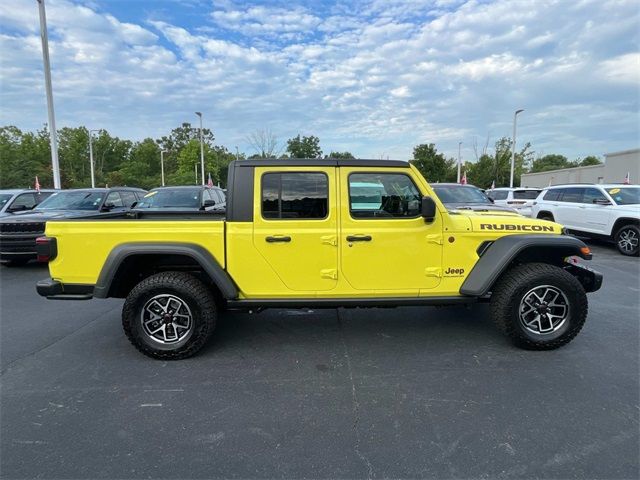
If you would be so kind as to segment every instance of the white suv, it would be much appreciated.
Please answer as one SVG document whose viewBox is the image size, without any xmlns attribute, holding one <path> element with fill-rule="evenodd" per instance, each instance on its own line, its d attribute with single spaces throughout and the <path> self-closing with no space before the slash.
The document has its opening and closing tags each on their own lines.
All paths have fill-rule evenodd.
<svg viewBox="0 0 640 480">
<path fill-rule="evenodd" d="M 487 190 L 485 193 L 493 200 L 495 205 L 513 208 L 520 214 L 527 217 L 531 216 L 531 209 L 534 201 L 542 190 L 539 188 L 513 188 L 503 187 Z"/>
<path fill-rule="evenodd" d="M 551 220 L 564 225 L 567 229 L 597 238 L 604 238 L 615 242 L 621 254 L 638 257 L 640 233 L 640 186 L 622 185 L 614 185 L 571 184 L 573 185 L 561 185 L 545 188 L 534 202 L 532 209 L 532 217 Z"/>
</svg>

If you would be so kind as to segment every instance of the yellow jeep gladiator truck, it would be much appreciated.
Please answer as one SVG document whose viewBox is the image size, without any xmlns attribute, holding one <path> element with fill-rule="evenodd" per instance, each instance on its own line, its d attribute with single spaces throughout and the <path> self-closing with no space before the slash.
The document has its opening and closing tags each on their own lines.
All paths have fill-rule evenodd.
<svg viewBox="0 0 640 480">
<path fill-rule="evenodd" d="M 49 262 L 50 278 L 37 283 L 37 293 L 51 299 L 125 298 L 121 319 L 126 335 L 134 346 L 145 355 L 161 359 L 181 359 L 197 353 L 213 333 L 219 311 L 230 309 L 376 307 L 415 305 L 449 305 L 488 302 L 495 323 L 519 346 L 530 349 L 554 349 L 571 341 L 581 329 L 587 316 L 587 293 L 601 288 L 602 275 L 577 263 L 576 258 L 591 259 L 590 249 L 580 240 L 563 234 L 562 226 L 548 221 L 526 218 L 510 212 L 468 208 L 446 209 L 427 182 L 410 163 L 397 161 L 319 159 L 239 160 L 230 164 L 226 216 L 169 212 L 134 212 L 91 218 L 47 222 L 46 235 L 37 240 L 39 260 Z"/>
</svg>

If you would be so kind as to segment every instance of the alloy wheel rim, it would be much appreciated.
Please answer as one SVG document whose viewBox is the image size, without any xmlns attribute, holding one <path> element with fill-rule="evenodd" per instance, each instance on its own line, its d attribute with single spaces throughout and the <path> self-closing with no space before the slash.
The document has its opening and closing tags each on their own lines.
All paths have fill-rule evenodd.
<svg viewBox="0 0 640 480">
<path fill-rule="evenodd" d="M 192 314 L 186 302 L 174 295 L 168 294 L 161 294 L 155 296 L 148 300 L 142 309 L 140 319 L 143 330 L 147 336 L 156 342 L 163 344 L 174 344 L 184 339 L 191 331 L 193 327 L 193 319 Z"/>
<path fill-rule="evenodd" d="M 638 248 L 639 239 L 637 233 L 631 229 L 627 229 L 620 232 L 618 244 L 621 249 L 627 252 L 631 252 Z"/>
<path fill-rule="evenodd" d="M 566 296 L 559 288 L 549 285 L 542 285 L 529 290 L 522 298 L 519 308 L 519 318 L 522 325 L 527 331 L 537 335 L 547 335 L 555 332 L 563 326 L 569 315 L 569 303 Z"/>
</svg>

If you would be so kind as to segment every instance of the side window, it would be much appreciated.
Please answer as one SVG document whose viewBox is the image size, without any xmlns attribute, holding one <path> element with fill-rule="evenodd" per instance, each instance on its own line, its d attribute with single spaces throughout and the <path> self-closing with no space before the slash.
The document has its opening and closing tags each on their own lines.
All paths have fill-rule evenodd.
<svg viewBox="0 0 640 480">
<path fill-rule="evenodd" d="M 220 201 L 220 203 L 224 203 L 226 202 L 226 198 L 223 191 L 219 190 L 216 190 L 216 194 L 218 197 Z"/>
<path fill-rule="evenodd" d="M 598 201 L 607 202 L 608 200 L 601 191 L 596 188 L 585 188 L 583 196 L 583 203 L 590 204 L 594 204 Z"/>
<path fill-rule="evenodd" d="M 506 200 L 509 192 L 504 190 L 500 190 L 498 191 L 494 191 L 488 196 L 494 200 Z"/>
<path fill-rule="evenodd" d="M 121 198 L 119 193 L 117 192 L 110 192 L 107 197 L 105 204 L 110 204 L 114 206 L 115 207 L 122 207 L 124 206 Z"/>
<path fill-rule="evenodd" d="M 543 198 L 543 200 L 548 201 L 559 201 L 560 198 L 563 190 L 561 189 L 551 189 L 546 192 Z"/>
<path fill-rule="evenodd" d="M 22 194 L 17 197 L 10 207 L 13 209 L 22 207 L 26 209 L 30 209 L 34 207 L 36 203 L 33 193 L 25 193 L 27 194 Z"/>
<path fill-rule="evenodd" d="M 386 173 L 354 173 L 349 176 L 349 188 L 350 210 L 352 218 L 412 218 L 420 215 L 421 194 L 409 176 L 404 174 Z"/>
<path fill-rule="evenodd" d="M 129 207 L 135 202 L 137 201 L 137 197 L 135 196 L 134 192 L 128 191 L 122 191 L 121 190 L 120 195 L 124 204 L 124 206 Z"/>
<path fill-rule="evenodd" d="M 561 200 L 562 202 L 581 203 L 582 201 L 584 188 L 568 188 L 564 190 Z"/>
<path fill-rule="evenodd" d="M 328 216 L 328 176 L 323 173 L 312 173 L 300 172 L 298 173 L 267 173 L 262 176 L 262 216 L 266 219 L 322 219 Z"/>
</svg>

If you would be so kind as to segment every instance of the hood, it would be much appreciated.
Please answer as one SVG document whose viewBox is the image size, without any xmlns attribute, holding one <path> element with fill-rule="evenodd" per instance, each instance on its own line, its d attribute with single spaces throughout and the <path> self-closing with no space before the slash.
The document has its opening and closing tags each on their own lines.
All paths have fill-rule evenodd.
<svg viewBox="0 0 640 480">
<path fill-rule="evenodd" d="M 509 207 L 491 204 L 479 204 L 457 203 L 446 203 L 445 205 L 449 211 L 464 212 L 504 212 L 517 213 L 515 210 Z"/>
<path fill-rule="evenodd" d="M 633 215 L 637 217 L 640 215 L 640 204 L 632 204 L 630 205 L 618 205 L 614 207 L 616 212 L 622 212 L 625 214 L 629 214 Z"/>
<path fill-rule="evenodd" d="M 51 219 L 64 218 L 72 218 L 96 215 L 98 211 L 76 210 L 32 210 L 30 211 L 22 212 L 13 214 L 8 217 L 4 217 L 0 220 L 4 223 L 23 223 L 44 222 Z"/>
</svg>

